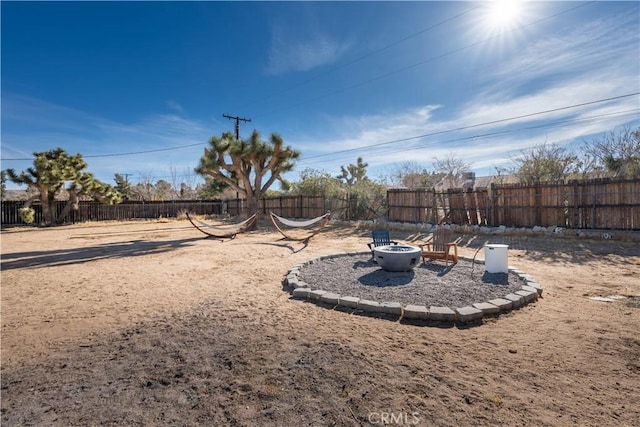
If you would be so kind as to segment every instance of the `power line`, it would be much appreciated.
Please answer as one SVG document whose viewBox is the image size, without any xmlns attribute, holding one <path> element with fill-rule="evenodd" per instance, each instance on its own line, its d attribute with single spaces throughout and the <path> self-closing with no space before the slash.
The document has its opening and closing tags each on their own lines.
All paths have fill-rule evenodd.
<svg viewBox="0 0 640 427">
<path fill-rule="evenodd" d="M 226 114 L 223 114 L 223 117 L 230 119 L 235 121 L 235 136 L 236 140 L 239 140 L 239 123 L 240 121 L 247 122 L 251 122 L 251 119 L 242 118 L 237 116 L 230 116 Z"/>
<path fill-rule="evenodd" d="M 197 146 L 204 145 L 207 143 L 195 143 L 186 145 L 157 149 L 141 151 L 131 152 L 117 153 L 94 155 L 83 155 L 83 158 L 95 158 L 112 157 L 134 155 L 145 154 L 159 152 L 175 150 Z M 16 161 L 33 160 L 33 158 L 3 158 L 2 161 Z"/>
<path fill-rule="evenodd" d="M 258 101 L 249 103 L 244 106 L 253 105 L 258 103 L 262 103 L 278 95 L 280 95 L 305 85 L 319 79 L 320 78 L 338 71 L 372 56 L 417 36 L 425 33 L 445 24 L 469 13 L 483 6 L 479 5 L 469 9 L 452 17 L 446 19 L 435 24 L 404 37 L 365 54 L 364 54 L 335 67 L 315 75 L 294 85 L 277 92 L 270 94 Z"/>
<path fill-rule="evenodd" d="M 208 143 L 196 143 L 192 144 L 157 149 L 140 151 L 119 153 L 102 154 L 94 155 L 83 155 L 83 158 L 98 158 L 113 157 L 133 155 L 145 154 L 175 150 L 197 146 L 205 145 Z M 238 139 L 239 127 L 238 121 L 251 122 L 251 119 L 242 118 L 238 117 L 234 117 L 223 114 L 223 117 L 236 120 L 236 139 Z M 3 161 L 24 161 L 33 160 L 33 158 L 2 158 Z"/>
<path fill-rule="evenodd" d="M 523 132 L 528 130 L 552 127 L 559 127 L 574 123 L 578 123 L 608 117 L 620 117 L 640 114 L 640 109 L 631 109 L 622 111 L 607 113 L 574 119 L 559 121 L 533 126 L 525 127 L 503 131 L 492 132 L 484 134 L 477 134 L 469 137 L 457 138 L 445 141 L 431 142 L 419 146 L 400 149 L 395 149 L 394 152 L 405 152 L 423 149 L 435 146 L 441 144 L 449 144 L 458 142 L 483 139 L 500 135 Z M 194 179 L 196 181 L 201 181 L 202 177 L 192 174 L 179 174 L 175 175 L 145 175 L 146 179 L 154 180 L 180 178 Z M 368 153 L 368 157 L 377 157 L 389 154 L 389 147 L 384 151 Z M 336 161 L 336 159 L 328 159 L 313 163 L 322 163 L 330 161 Z M 298 165 L 305 164 L 305 159 L 296 164 Z M 128 174 L 134 176 L 142 176 L 142 174 Z"/>
<path fill-rule="evenodd" d="M 454 54 L 501 36 L 558 16 L 596 2 L 590 1 L 529 23 L 510 30 L 458 49 L 408 66 L 361 82 L 329 93 L 319 97 L 281 108 L 286 109 L 327 97 L 389 76 L 424 64 L 440 58 Z M 478 6 L 418 32 L 405 37 L 368 54 L 364 55 L 333 69 L 309 79 L 301 84 L 305 84 L 320 77 L 345 67 L 375 54 L 434 28 L 459 17 L 476 9 L 481 6 Z M 207 143 L 196 143 L 185 145 L 158 149 L 130 152 L 82 156 L 85 158 L 100 158 L 135 155 L 175 150 L 196 146 L 205 145 Z M 431 134 L 421 135 L 404 139 L 382 143 L 380 144 L 388 144 L 396 142 L 401 142 L 412 139 L 465 129 L 461 128 Z M 252 120 L 238 117 L 232 117 L 225 114 L 224 117 L 236 120 L 236 138 L 238 138 L 238 120 L 246 121 L 250 122 Z M 32 160 L 32 158 L 3 158 L 2 161 L 24 161 Z M 335 152 L 339 153 L 361 149 L 360 148 Z M 329 153 L 310 157 L 309 159 L 321 156 L 329 155 Z M 474 126 L 481 126 L 486 124 L 480 124 Z M 488 125 L 497 122 L 489 122 Z"/>
<path fill-rule="evenodd" d="M 561 121 L 534 126 L 520 128 L 483 134 L 478 134 L 466 137 L 451 139 L 452 140 L 430 142 L 407 148 L 392 149 L 391 147 L 385 147 L 381 150 L 367 153 L 368 158 L 373 158 L 394 153 L 403 153 L 411 151 L 420 150 L 440 145 L 450 144 L 458 142 L 478 140 L 512 133 L 517 133 L 529 130 L 551 127 L 558 127 L 565 126 L 572 123 L 577 123 L 585 121 L 614 116 L 620 117 L 640 114 L 640 109 L 636 109 L 612 113 L 607 113 L 599 115 L 569 120 Z M 331 162 L 337 161 L 339 159 L 326 159 L 310 163 L 313 164 Z M 301 160 L 299 164 L 304 164 L 306 160 Z"/>
<path fill-rule="evenodd" d="M 615 100 L 629 97 L 639 95 L 640 91 L 634 93 L 592 101 L 538 112 L 501 119 L 441 131 L 409 137 L 354 148 L 337 151 L 330 153 L 326 153 L 308 157 L 300 161 L 302 161 L 339 154 L 373 148 L 386 145 L 394 144 L 427 137 L 476 128 L 489 125 L 511 121 L 564 110 Z"/>
<path fill-rule="evenodd" d="M 468 141 L 474 141 L 508 134 L 519 133 L 530 130 L 553 127 L 557 128 L 584 121 L 584 119 L 577 119 L 573 121 L 559 122 L 553 124 L 533 126 L 524 128 L 520 128 L 506 131 L 501 131 L 475 135 L 447 140 L 442 140 L 424 143 L 418 145 L 405 148 L 398 148 L 394 149 L 390 147 L 384 147 L 381 149 L 367 152 L 367 159 L 376 158 L 392 154 L 403 153 L 431 148 L 438 146 L 443 146 Z M 327 159 L 329 158 L 306 163 L 303 159 L 298 165 L 304 166 L 315 165 L 324 163 L 337 162 L 340 158 Z M 619 117 L 638 115 L 640 110 L 636 110 L 635 112 L 631 113 L 610 114 L 610 116 Z M 588 120 L 597 120 L 599 116 L 593 116 Z M 348 156 L 343 158 L 347 160 Z"/>
<path fill-rule="evenodd" d="M 393 152 L 405 152 L 423 149 L 438 145 L 447 144 L 458 142 L 475 140 L 515 133 L 536 129 L 565 126 L 569 124 L 595 120 L 607 117 L 620 117 L 640 114 L 640 109 L 632 109 L 595 115 L 573 119 L 564 120 L 532 126 L 523 127 L 515 129 L 485 133 L 486 134 L 476 134 L 471 136 L 458 138 L 442 141 L 430 142 L 417 146 L 400 149 L 393 149 Z M 368 156 L 373 157 L 386 155 L 391 151 L 391 147 L 384 147 L 384 151 L 369 152 Z M 159 179 L 172 178 L 175 176 L 163 175 L 146 176 L 151 179 Z M 192 178 L 194 175 L 184 174 L 174 175 L 178 178 Z M 332 161 L 336 161 L 336 159 L 327 159 L 312 163 L 322 163 Z M 297 165 L 305 164 L 309 159 L 305 159 L 300 161 Z M 361 149 L 369 149 L 370 146 Z"/>
<path fill-rule="evenodd" d="M 442 58 L 464 51 L 500 37 L 506 34 L 517 31 L 536 24 L 575 10 L 595 2 L 596 1 L 590 1 L 554 14 L 520 26 L 509 30 L 504 30 L 498 34 L 460 48 L 432 57 L 416 63 L 411 64 L 402 68 L 391 71 L 351 85 L 340 88 L 328 93 L 277 109 L 270 110 L 270 112 L 279 111 L 290 109 L 307 103 L 316 101 L 371 83 L 385 78 L 417 67 Z"/>
<path fill-rule="evenodd" d="M 362 150 L 387 145 L 443 134 L 464 130 L 525 118 L 579 107 L 589 105 L 640 95 L 640 91 L 628 94 L 597 100 L 543 111 L 507 118 L 446 130 L 383 142 L 350 149 L 342 150 L 329 153 L 320 154 L 302 159 L 301 163 L 312 159 Z M 144 154 L 192 147 L 195 146 L 204 145 L 207 143 L 196 143 L 187 145 L 151 150 L 133 152 L 117 153 L 98 155 L 83 155 L 83 158 L 89 158 L 112 157 Z M 33 160 L 33 158 L 3 158 L 2 161 L 24 161 Z"/>
<path fill-rule="evenodd" d="M 197 146 L 205 145 L 208 143 L 196 143 L 192 144 L 157 149 L 140 151 L 119 153 L 102 154 L 94 155 L 83 155 L 83 158 L 99 158 L 112 157 L 134 155 L 145 154 L 175 150 Z M 233 117 L 223 114 L 223 118 L 224 117 L 236 120 L 236 138 L 238 138 L 238 134 L 239 128 L 238 121 L 242 121 L 251 122 L 251 119 L 247 119 L 238 117 Z M 34 158 L 3 158 L 2 161 L 20 161 L 31 160 Z"/>
<path fill-rule="evenodd" d="M 607 117 L 620 117 L 640 114 L 640 109 L 634 110 L 629 110 L 613 113 L 609 113 L 577 119 L 559 121 L 547 124 L 526 127 L 502 131 L 490 132 L 491 133 L 473 135 L 468 137 L 459 138 L 445 141 L 432 142 L 412 147 L 400 149 L 391 149 L 391 147 L 385 147 L 383 151 L 372 153 L 370 157 L 385 155 L 391 152 L 405 152 L 419 150 L 437 145 L 448 144 L 458 142 L 483 139 L 497 136 L 550 127 L 560 127 L 576 123 Z"/>
</svg>

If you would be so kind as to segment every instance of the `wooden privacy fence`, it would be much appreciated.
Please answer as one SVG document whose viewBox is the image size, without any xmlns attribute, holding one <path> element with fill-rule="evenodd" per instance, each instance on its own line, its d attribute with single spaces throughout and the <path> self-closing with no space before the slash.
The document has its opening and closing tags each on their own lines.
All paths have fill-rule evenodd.
<svg viewBox="0 0 640 427">
<path fill-rule="evenodd" d="M 452 189 L 445 192 L 437 192 L 432 189 L 420 189 L 416 190 L 406 189 L 392 189 L 387 192 L 388 220 L 393 221 L 421 223 L 431 223 L 438 224 L 442 223 L 480 225 L 488 225 L 488 189 L 478 189 L 474 191 L 464 191 L 460 189 Z"/>
<path fill-rule="evenodd" d="M 470 191 L 459 189 L 437 192 L 432 189 L 391 189 L 387 191 L 386 219 L 396 222 L 492 226 L 527 227 L 542 226 L 546 227 L 555 226 L 578 229 L 607 229 L 640 230 L 640 179 L 628 180 L 601 179 L 561 183 L 493 185 L 489 188 L 481 188 Z M 229 200 L 191 201 L 128 202 L 117 205 L 103 205 L 97 202 L 80 202 L 78 211 L 73 212 L 64 222 L 142 219 L 166 217 L 176 217 L 184 211 L 200 214 L 237 215 L 246 214 L 246 202 L 243 198 Z M 369 210 L 353 204 L 355 198 L 337 199 L 326 199 L 321 196 L 284 196 L 261 199 L 259 209 L 263 215 L 271 211 L 280 216 L 291 218 L 314 218 L 322 215 L 330 209 L 334 219 L 358 220 L 371 219 L 372 213 L 380 210 L 369 201 Z M 25 203 L 21 201 L 2 201 L 2 225 L 22 224 L 17 211 Z M 36 224 L 42 222 L 41 205 L 34 204 Z M 56 202 L 54 207 L 58 213 L 62 211 L 65 202 Z"/>
<path fill-rule="evenodd" d="M 392 189 L 387 192 L 388 220 L 405 222 L 422 223 L 497 226 L 502 225 L 513 227 L 556 226 L 579 229 L 611 229 L 640 230 L 640 179 L 630 180 L 599 179 L 561 183 L 492 185 L 490 189 L 482 188 L 474 190 L 451 189 L 445 192 L 436 192 L 432 189 Z"/>
<path fill-rule="evenodd" d="M 215 200 L 217 201 L 160 201 L 154 202 L 130 201 L 115 205 L 106 205 L 92 201 L 81 201 L 77 210 L 73 210 L 68 217 L 63 219 L 63 223 L 69 223 L 89 221 L 94 221 L 142 219 L 148 219 L 165 217 L 177 217 L 180 212 L 188 211 L 197 214 L 224 214 L 225 201 Z M 1 217 L 3 225 L 22 224 L 18 211 L 24 205 L 25 201 L 2 201 Z M 39 201 L 31 205 L 35 212 L 35 224 L 43 223 L 42 207 Z M 57 216 L 61 213 L 67 201 L 55 201 L 53 208 Z"/>
<path fill-rule="evenodd" d="M 186 211 L 199 215 L 238 215 L 246 213 L 246 202 L 243 198 L 230 200 L 190 201 L 160 201 L 146 202 L 130 201 L 115 205 L 104 205 L 98 202 L 90 201 L 80 201 L 78 210 L 72 211 L 70 215 L 63 219 L 63 223 L 71 223 L 89 221 L 96 221 L 165 218 L 177 217 L 180 213 Z M 260 212 L 266 214 L 270 210 L 281 216 L 295 218 L 312 218 L 325 214 L 323 197 L 310 197 L 290 196 L 264 199 L 260 201 Z M 22 224 L 18 211 L 24 205 L 25 201 L 2 201 L 1 218 L 3 225 L 9 225 Z M 37 202 L 31 205 L 35 212 L 35 225 L 43 222 L 41 203 Z M 67 201 L 56 201 L 53 207 L 57 215 L 61 213 Z"/>
<path fill-rule="evenodd" d="M 260 213 L 266 215 L 271 211 L 280 216 L 291 218 L 314 218 L 325 214 L 325 199 L 321 196 L 283 196 L 281 197 L 264 198 L 259 201 L 258 209 Z M 246 210 L 246 199 L 232 199 L 226 201 L 226 205 L 227 213 L 231 215 L 238 215 Z"/>
</svg>

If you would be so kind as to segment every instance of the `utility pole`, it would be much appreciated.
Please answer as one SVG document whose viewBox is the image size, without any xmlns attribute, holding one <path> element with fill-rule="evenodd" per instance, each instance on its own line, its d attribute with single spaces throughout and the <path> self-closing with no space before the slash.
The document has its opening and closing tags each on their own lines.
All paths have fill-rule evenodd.
<svg viewBox="0 0 640 427">
<path fill-rule="evenodd" d="M 239 122 L 242 121 L 247 122 L 251 122 L 251 119 L 242 118 L 237 116 L 232 116 L 225 114 L 222 116 L 231 120 L 235 120 L 235 134 L 236 140 L 239 140 Z"/>
<path fill-rule="evenodd" d="M 131 173 L 121 173 L 117 175 L 119 175 L 124 177 L 125 181 L 125 185 L 127 185 L 129 184 L 128 177 L 134 175 Z"/>
<path fill-rule="evenodd" d="M 240 140 L 239 139 L 239 122 L 242 121 L 247 122 L 251 122 L 251 119 L 243 118 L 236 116 L 232 116 L 225 114 L 222 116 L 231 120 L 235 120 L 235 133 L 236 141 Z M 237 191 L 236 194 L 236 199 L 239 199 L 239 195 Z"/>
</svg>

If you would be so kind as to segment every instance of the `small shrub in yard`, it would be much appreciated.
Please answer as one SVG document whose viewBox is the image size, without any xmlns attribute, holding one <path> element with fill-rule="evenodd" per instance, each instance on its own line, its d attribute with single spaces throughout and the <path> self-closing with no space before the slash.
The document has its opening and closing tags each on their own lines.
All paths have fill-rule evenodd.
<svg viewBox="0 0 640 427">
<path fill-rule="evenodd" d="M 24 207 L 19 209 L 19 213 L 20 217 L 24 223 L 29 224 L 33 224 L 33 223 L 35 219 L 35 211 L 33 208 L 29 207 Z"/>
<path fill-rule="evenodd" d="M 183 209 L 182 209 L 177 212 L 177 219 L 180 220 L 186 220 L 187 218 L 186 213 L 187 215 L 187 210 Z"/>
</svg>

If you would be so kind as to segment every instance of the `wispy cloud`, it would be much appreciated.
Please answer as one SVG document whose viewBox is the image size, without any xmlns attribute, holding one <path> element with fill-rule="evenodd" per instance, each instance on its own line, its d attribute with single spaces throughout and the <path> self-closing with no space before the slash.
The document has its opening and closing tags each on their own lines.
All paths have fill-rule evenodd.
<svg viewBox="0 0 640 427">
<path fill-rule="evenodd" d="M 274 27 L 272 35 L 266 72 L 272 75 L 282 74 L 294 71 L 307 71 L 325 65 L 334 63 L 342 57 L 350 48 L 350 43 L 338 40 L 329 35 L 318 32 L 308 35 L 301 39 L 299 34 L 294 35 L 288 32 L 284 26 Z"/>
<path fill-rule="evenodd" d="M 185 111 L 182 105 L 176 101 L 172 100 L 167 100 L 166 103 L 167 106 L 171 109 L 179 113 L 184 113 Z"/>
<path fill-rule="evenodd" d="M 586 138 L 629 123 L 638 117 L 638 96 L 630 97 L 573 108 L 566 107 L 633 93 L 639 90 L 640 59 L 637 54 L 640 36 L 637 31 L 637 16 L 626 14 L 592 22 L 588 25 L 569 28 L 559 35 L 542 37 L 529 43 L 515 54 L 481 76 L 484 81 L 463 105 L 443 105 L 442 111 L 452 111 L 447 118 L 434 106 L 425 106 L 397 113 L 337 118 L 328 121 L 344 131 L 336 137 L 309 142 L 309 160 L 302 160 L 303 164 L 320 167 L 341 161 L 345 164 L 362 155 L 371 166 L 381 166 L 409 160 L 427 164 L 435 157 L 441 157 L 455 151 L 475 168 L 484 169 L 509 162 L 513 155 L 542 142 L 550 142 L 574 146 Z M 474 128 L 439 135 L 377 146 L 381 143 L 470 126 Z M 505 122 L 490 123 L 519 116 L 526 116 Z M 549 114 L 534 114 L 557 109 Z M 325 154 L 337 152 L 334 156 Z"/>
<path fill-rule="evenodd" d="M 310 141 L 303 146 L 309 150 L 308 161 L 303 157 L 301 164 L 307 167 L 328 167 L 331 163 L 349 164 L 361 155 L 373 168 L 411 160 L 427 165 L 432 164 L 434 158 L 441 158 L 454 151 L 475 169 L 487 174 L 496 166 L 510 163 L 513 156 L 523 150 L 544 142 L 567 144 L 627 123 L 635 117 L 618 113 L 636 110 L 637 117 L 638 97 L 631 97 L 569 109 L 562 108 L 630 93 L 638 88 L 636 79 L 623 70 L 617 74 L 613 69 L 596 71 L 567 78 L 553 79 L 536 91 L 524 94 L 504 88 L 486 87 L 458 109 L 448 117 L 440 117 L 438 106 L 425 106 L 394 114 L 379 114 L 367 116 L 333 118 L 327 128 L 344 130 L 339 136 L 323 140 Z M 530 116 L 497 123 L 492 122 L 526 115 Z M 561 110 L 546 114 L 534 114 L 555 109 Z M 438 135 L 415 138 L 421 135 L 431 135 L 444 131 Z"/>
<path fill-rule="evenodd" d="M 92 171 L 101 180 L 111 182 L 114 173 L 149 173 L 153 171 L 166 174 L 169 161 L 178 169 L 195 167 L 209 138 L 210 130 L 201 122 L 184 118 L 177 114 L 152 114 L 132 123 L 121 123 L 62 106 L 27 97 L 3 94 L 3 116 L 6 111 L 12 118 L 3 129 L 1 152 L 4 166 L 22 170 L 32 164 L 32 153 L 62 147 L 70 154 L 81 153 Z M 165 149 L 171 150 L 123 156 L 118 154 Z M 33 147 L 29 153 L 23 151 L 23 146 Z M 13 158 L 29 158 L 24 161 L 5 160 Z"/>
<path fill-rule="evenodd" d="M 629 13 L 591 22 L 585 25 L 568 27 L 563 31 L 531 40 L 515 55 L 495 68 L 495 73 L 485 75 L 487 80 L 499 79 L 504 85 L 512 85 L 526 81 L 583 72 L 590 70 L 611 68 L 615 64 L 624 63 L 624 68 L 628 70 L 635 68 L 636 78 L 640 65 L 640 58 L 638 54 L 638 46 L 640 42 L 640 35 L 637 31 L 637 12 Z"/>
<path fill-rule="evenodd" d="M 537 91 L 519 96 L 516 90 L 500 89 L 482 91 L 475 96 L 460 110 L 455 119 L 457 123 L 486 123 L 511 117 L 525 116 L 545 111 L 558 110 L 553 112 L 521 118 L 510 122 L 510 124 L 527 123 L 570 116 L 583 111 L 591 111 L 594 107 L 589 105 L 573 109 L 564 108 L 630 93 L 634 91 L 633 81 L 627 76 L 597 72 L 565 80 L 561 79 L 550 82 L 547 87 L 542 87 Z M 622 99 L 615 104 L 625 105 L 629 103 L 629 99 Z M 503 127 L 505 123 L 497 123 L 485 128 Z"/>
</svg>

